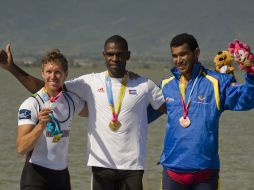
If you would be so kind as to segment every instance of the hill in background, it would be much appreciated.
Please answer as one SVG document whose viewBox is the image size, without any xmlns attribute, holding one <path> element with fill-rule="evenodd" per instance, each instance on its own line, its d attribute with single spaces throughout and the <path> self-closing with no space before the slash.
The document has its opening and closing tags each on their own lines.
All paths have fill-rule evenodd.
<svg viewBox="0 0 254 190">
<path fill-rule="evenodd" d="M 215 0 L 211 1 L 201 0 L 139 0 L 70 0 L 21 0 L 23 1 L 14 0 L 1 2 L 0 21 L 0 40 L 2 48 L 8 42 L 12 43 L 13 51 L 18 55 L 29 54 L 42 54 L 46 51 L 53 48 L 58 48 L 68 55 L 95 57 L 101 56 L 103 45 L 106 38 L 114 34 L 120 34 L 128 40 L 129 44 L 129 48 L 132 52 L 133 57 L 151 56 L 156 57 L 170 57 L 169 44 L 172 37 L 177 34 L 185 32 L 193 34 L 197 39 L 200 45 L 201 51 L 201 59 L 211 59 L 219 50 L 226 49 L 228 43 L 236 38 L 249 43 L 254 48 L 254 16 L 253 14 L 254 0 L 244 0 L 240 1 L 232 0 Z"/>
</svg>

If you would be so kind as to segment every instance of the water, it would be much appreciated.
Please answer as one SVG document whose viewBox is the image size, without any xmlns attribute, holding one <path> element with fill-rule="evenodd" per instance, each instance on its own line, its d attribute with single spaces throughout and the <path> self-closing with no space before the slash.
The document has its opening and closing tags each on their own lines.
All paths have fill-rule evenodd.
<svg viewBox="0 0 254 190">
<path fill-rule="evenodd" d="M 252 190 L 254 177 L 254 163 L 253 159 L 254 155 L 254 131 L 253 120 L 254 111 L 244 112 L 234 112 L 226 111 L 221 118 L 220 139 L 221 172 L 220 174 L 221 190 Z M 19 183 L 21 172 L 24 162 L 24 157 L 19 156 L 16 152 L 16 147 L 15 142 L 16 138 L 17 112 L 19 106 L 26 97 L 30 96 L 30 93 L 23 88 L 15 78 L 6 71 L 0 69 L 0 83 L 1 87 L 0 98 L 0 163 L 0 189 L 10 189 L 12 190 L 19 189 Z M 71 133 L 69 152 L 69 168 L 71 176 L 71 181 L 73 190 L 86 190 L 90 189 L 90 168 L 87 167 L 85 161 L 86 135 L 86 129 L 87 123 L 86 119 L 76 117 L 73 123 L 73 127 Z M 148 190 L 159 190 L 161 177 L 161 166 L 156 164 L 160 156 L 163 142 L 166 117 L 162 117 L 149 126 L 147 152 L 147 173 L 146 171 Z M 149 69 L 140 69 L 134 68 L 133 70 L 152 79 L 156 82 L 159 82 L 160 78 L 167 75 L 168 71 L 159 67 Z M 102 68 L 93 69 L 77 68 L 71 68 L 69 77 L 77 76 L 83 73 L 89 73 L 93 71 L 102 71 Z M 40 77 L 40 68 L 23 68 L 28 72 Z"/>
</svg>

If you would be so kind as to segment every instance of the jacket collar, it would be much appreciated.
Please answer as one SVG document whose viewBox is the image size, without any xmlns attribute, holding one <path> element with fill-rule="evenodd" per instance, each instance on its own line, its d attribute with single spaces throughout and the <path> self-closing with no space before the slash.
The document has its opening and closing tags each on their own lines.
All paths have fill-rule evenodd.
<svg viewBox="0 0 254 190">
<path fill-rule="evenodd" d="M 204 69 L 200 62 L 198 62 L 194 64 L 192 70 L 192 75 L 190 80 L 194 79 L 200 72 L 202 69 L 204 72 Z M 181 75 L 181 74 L 175 66 L 173 69 L 171 69 L 172 74 L 176 77 L 174 78 L 180 79 Z"/>
</svg>

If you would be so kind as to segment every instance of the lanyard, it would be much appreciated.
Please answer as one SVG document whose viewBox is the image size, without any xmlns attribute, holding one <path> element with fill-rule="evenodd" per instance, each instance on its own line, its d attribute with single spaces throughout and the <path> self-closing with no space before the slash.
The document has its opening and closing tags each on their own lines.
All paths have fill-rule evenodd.
<svg viewBox="0 0 254 190">
<path fill-rule="evenodd" d="M 112 111 L 112 121 L 118 121 L 118 115 L 119 115 L 122 103 L 125 92 L 128 79 L 128 73 L 125 73 L 123 80 L 122 80 L 120 89 L 117 100 L 116 107 L 114 104 L 112 89 L 112 86 L 110 77 L 108 76 L 108 72 L 106 72 L 105 81 L 107 92 L 107 96 L 109 105 Z"/>
<path fill-rule="evenodd" d="M 43 98 L 45 101 L 49 101 L 50 102 L 50 106 L 52 109 L 55 105 L 55 103 L 59 98 L 62 94 L 62 90 L 60 90 L 58 94 L 54 97 L 49 97 L 47 92 L 46 88 L 43 88 L 43 93 L 44 91 Z"/>
<path fill-rule="evenodd" d="M 187 117 L 188 113 L 188 111 L 192 97 L 193 92 L 194 88 L 196 85 L 199 75 L 195 78 L 195 79 L 191 88 L 191 90 L 188 97 L 187 102 L 187 103 L 186 105 L 184 100 L 185 94 L 185 88 L 183 91 L 183 85 L 181 83 L 183 82 L 180 82 L 180 94 L 183 110 L 183 115 L 184 119 Z"/>
</svg>

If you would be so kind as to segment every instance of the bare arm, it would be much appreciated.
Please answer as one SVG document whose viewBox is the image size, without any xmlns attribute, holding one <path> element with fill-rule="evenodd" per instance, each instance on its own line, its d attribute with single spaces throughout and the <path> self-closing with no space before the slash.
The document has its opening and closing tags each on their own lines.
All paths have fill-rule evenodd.
<svg viewBox="0 0 254 190">
<path fill-rule="evenodd" d="M 166 105 L 164 102 L 161 106 L 162 107 L 160 107 L 156 110 L 158 111 L 165 114 L 166 112 L 167 114 L 167 110 Z"/>
<path fill-rule="evenodd" d="M 0 50 L 0 67 L 10 72 L 26 89 L 32 93 L 34 93 L 36 92 L 44 86 L 44 82 L 43 81 L 32 76 L 27 73 L 19 67 L 14 63 L 10 47 L 10 44 L 7 44 L 5 50 L 1 49 Z"/>
<path fill-rule="evenodd" d="M 89 112 L 88 109 L 87 102 L 85 102 L 84 106 L 80 113 L 79 112 L 79 116 L 84 117 L 88 117 Z"/>
<path fill-rule="evenodd" d="M 34 147 L 38 139 L 43 132 L 43 131 L 46 126 L 47 122 L 51 121 L 50 120 L 49 113 L 53 112 L 48 108 L 44 109 L 42 109 L 40 113 L 39 111 L 39 122 L 36 126 L 32 125 L 22 125 L 18 126 L 18 133 L 16 142 L 17 152 L 22 155 L 32 150 Z"/>
</svg>

